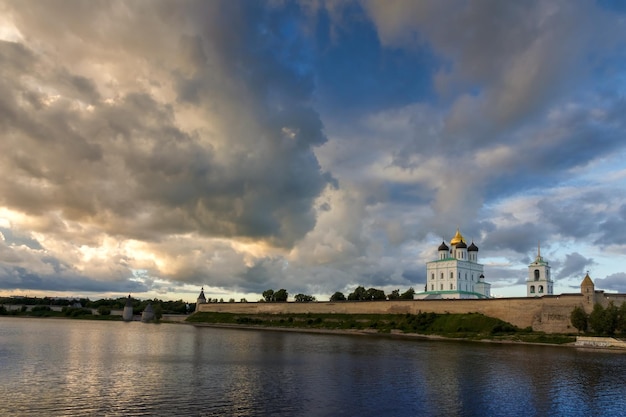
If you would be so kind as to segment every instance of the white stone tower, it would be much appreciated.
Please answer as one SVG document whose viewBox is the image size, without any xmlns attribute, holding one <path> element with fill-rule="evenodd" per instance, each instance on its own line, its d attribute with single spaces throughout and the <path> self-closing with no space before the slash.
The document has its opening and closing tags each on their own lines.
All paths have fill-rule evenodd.
<svg viewBox="0 0 626 417">
<path fill-rule="evenodd" d="M 126 301 L 125 306 L 123 310 L 123 313 L 122 317 L 124 321 L 132 321 L 133 319 L 133 305 L 132 300 L 130 294 L 129 295 Z"/>
<path fill-rule="evenodd" d="M 199 310 L 199 306 L 206 303 L 206 299 L 202 286 L 201 291 L 197 299 L 196 304 L 195 312 L 198 312 Z"/>
<path fill-rule="evenodd" d="M 549 263 L 545 260 L 543 258 L 540 253 L 540 245 L 538 244 L 537 258 L 528 266 L 527 293 L 527 297 L 539 297 L 545 295 L 553 295 L 553 281 L 551 277 Z"/>
</svg>

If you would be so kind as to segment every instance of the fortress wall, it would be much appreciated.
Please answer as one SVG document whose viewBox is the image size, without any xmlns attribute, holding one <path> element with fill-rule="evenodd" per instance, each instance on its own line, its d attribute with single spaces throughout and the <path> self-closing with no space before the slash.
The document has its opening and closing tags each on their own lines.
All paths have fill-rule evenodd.
<svg viewBox="0 0 626 417">
<path fill-rule="evenodd" d="M 544 331 L 550 333 L 561 333 L 576 332 L 570 323 L 569 317 L 574 307 L 583 305 L 583 297 L 579 294 L 568 294 L 559 296 L 548 296 L 540 298 L 511 298 L 479 300 L 475 299 L 421 300 L 407 300 L 356 302 L 346 301 L 342 302 L 280 303 L 209 303 L 199 305 L 199 311 L 244 314 L 304 314 L 308 313 L 329 314 L 416 314 L 420 312 L 451 313 L 465 314 L 475 312 L 498 318 L 522 328 L 530 326 L 537 331 Z"/>
</svg>

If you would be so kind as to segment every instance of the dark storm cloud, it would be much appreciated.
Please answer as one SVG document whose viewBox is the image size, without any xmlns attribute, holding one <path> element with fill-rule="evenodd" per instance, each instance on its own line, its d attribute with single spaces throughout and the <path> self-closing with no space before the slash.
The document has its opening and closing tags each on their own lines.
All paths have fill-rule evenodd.
<svg viewBox="0 0 626 417">
<path fill-rule="evenodd" d="M 591 261 L 580 246 L 567 257 L 563 251 L 572 246 L 594 244 L 618 251 L 626 212 L 618 166 L 608 168 L 624 150 L 623 74 L 626 69 L 623 16 L 593 2 L 531 1 L 523 5 L 498 1 L 380 2 L 117 1 L 1 2 L 0 36 L 13 41 L 0 40 L 0 227 L 5 231 L 0 253 L 7 282 L 41 288 L 87 288 L 123 287 L 122 281 L 153 291 L 194 284 L 245 292 L 279 288 L 306 293 L 329 293 L 354 285 L 402 288 L 421 282 L 432 249 L 425 241 L 436 235 L 448 240 L 458 225 L 466 238 L 475 239 L 483 256 L 505 257 L 510 265 L 493 262 L 488 279 L 497 288 L 523 284 L 538 241 L 549 250 L 551 265 L 573 275 Z M 607 171 L 607 179 L 594 174 L 599 166 Z"/>
<path fill-rule="evenodd" d="M 557 275 L 558 279 L 573 278 L 579 278 L 585 274 L 589 267 L 595 265 L 594 259 L 590 258 L 586 258 L 579 253 L 575 252 L 566 255 L 564 260 L 561 265 Z"/>
<path fill-rule="evenodd" d="M 623 204 L 615 214 L 609 216 L 599 224 L 599 229 L 601 233 L 601 237 L 594 242 L 602 246 L 609 245 L 626 245 L 626 204 Z"/>
<path fill-rule="evenodd" d="M 530 252 L 536 252 L 537 246 L 541 240 L 547 236 L 549 232 L 544 226 L 532 223 L 522 223 L 509 227 L 501 226 L 489 233 L 482 243 L 482 247 L 488 248 L 494 251 L 505 249 L 510 249 L 521 254 L 526 254 Z"/>
<path fill-rule="evenodd" d="M 219 96 L 236 92 L 215 87 L 216 80 L 233 84 L 241 98 L 230 96 L 217 111 L 235 121 L 240 111 L 252 128 L 244 131 L 233 126 L 224 126 L 219 138 L 207 137 L 197 131 L 188 131 L 179 125 L 173 108 L 145 90 L 127 91 L 111 102 L 103 103 L 94 81 L 59 63 L 45 61 L 23 45 L 3 43 L 1 59 L 12 64 L 3 68 L 5 82 L 0 87 L 6 92 L 2 104 L 6 109 L 4 122 L 11 133 L 9 151 L 2 159 L 15 174 L 15 181 L 2 183 L 3 201 L 9 207 L 36 214 L 59 209 L 69 218 L 93 223 L 110 233 L 143 239 L 157 239 L 160 233 L 196 231 L 204 235 L 243 236 L 266 239 L 277 245 L 291 245 L 315 225 L 314 201 L 332 177 L 322 172 L 311 147 L 326 142 L 318 114 L 307 104 L 312 90 L 311 76 L 300 73 L 278 55 L 296 45 L 283 45 L 266 21 L 272 17 L 222 3 L 217 14 L 199 4 L 198 11 L 203 13 L 195 36 L 181 36 L 181 62 L 194 80 L 184 83 L 189 91 L 181 91 L 178 98 L 193 104 L 218 102 Z M 64 33 L 87 38 L 95 36 L 88 28 L 71 24 Z M 50 93 L 44 96 L 24 80 L 23 73 L 39 83 L 49 86 Z M 94 39 L 106 53 L 115 53 L 116 46 L 98 38 Z M 227 154 L 216 152 L 212 141 L 233 145 Z M 50 192 L 21 178 L 40 176 Z M 93 106 L 88 113 L 77 111 L 74 100 Z M 181 70 L 174 61 L 169 71 L 175 77 Z M 208 60 L 203 48 L 219 52 Z M 28 97 L 31 106 L 20 104 L 19 95 Z M 37 14 L 25 18 L 36 27 Z"/>
<path fill-rule="evenodd" d="M 541 217 L 555 229 L 553 230 L 563 236 L 578 238 L 589 243 L 594 243 L 600 245 L 621 244 L 626 242 L 622 240 L 620 231 L 624 229 L 624 220 L 626 216 L 626 210 L 622 204 L 618 210 L 614 210 L 615 205 L 621 203 L 621 191 L 609 188 L 603 189 L 583 189 L 574 192 L 565 199 L 557 199 L 545 198 L 536 205 L 541 210 Z M 599 211 L 598 207 L 607 207 Z"/>
<path fill-rule="evenodd" d="M 626 273 L 622 272 L 609 275 L 604 278 L 595 278 L 594 280 L 595 288 L 604 290 L 615 291 L 622 294 L 626 293 Z"/>
<path fill-rule="evenodd" d="M 27 271 L 27 269 L 19 267 L 12 268 L 0 267 L 0 289 L 6 289 L 10 290 L 15 289 L 51 292 L 77 292 L 81 293 L 98 292 L 127 293 L 131 292 L 138 293 L 144 292 L 150 288 L 140 282 L 128 280 L 122 281 L 100 281 L 94 280 L 89 277 L 71 274 L 57 275 L 41 275 Z"/>
</svg>

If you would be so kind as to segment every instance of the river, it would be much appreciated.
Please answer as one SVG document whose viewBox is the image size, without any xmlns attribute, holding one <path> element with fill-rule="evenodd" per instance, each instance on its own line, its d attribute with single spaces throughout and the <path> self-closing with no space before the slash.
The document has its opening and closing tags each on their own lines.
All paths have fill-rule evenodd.
<svg viewBox="0 0 626 417">
<path fill-rule="evenodd" d="M 156 324 L 50 319 L 0 317 L 0 416 L 427 416 L 626 416 L 626 354 L 561 347 L 397 339 L 381 337 L 336 335 L 199 327 L 181 324 Z"/>
</svg>

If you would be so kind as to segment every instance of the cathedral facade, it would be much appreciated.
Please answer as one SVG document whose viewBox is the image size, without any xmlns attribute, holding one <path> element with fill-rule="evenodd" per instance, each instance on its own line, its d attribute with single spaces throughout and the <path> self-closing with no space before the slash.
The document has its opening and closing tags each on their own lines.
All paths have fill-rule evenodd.
<svg viewBox="0 0 626 417">
<path fill-rule="evenodd" d="M 444 241 L 439 245 L 437 259 L 427 263 L 427 280 L 424 293 L 418 294 L 415 298 L 426 299 L 463 299 L 490 298 L 490 284 L 485 281 L 483 265 L 478 262 L 478 248 L 473 242 L 468 246 L 459 229 L 451 240 L 449 245 Z"/>
</svg>

